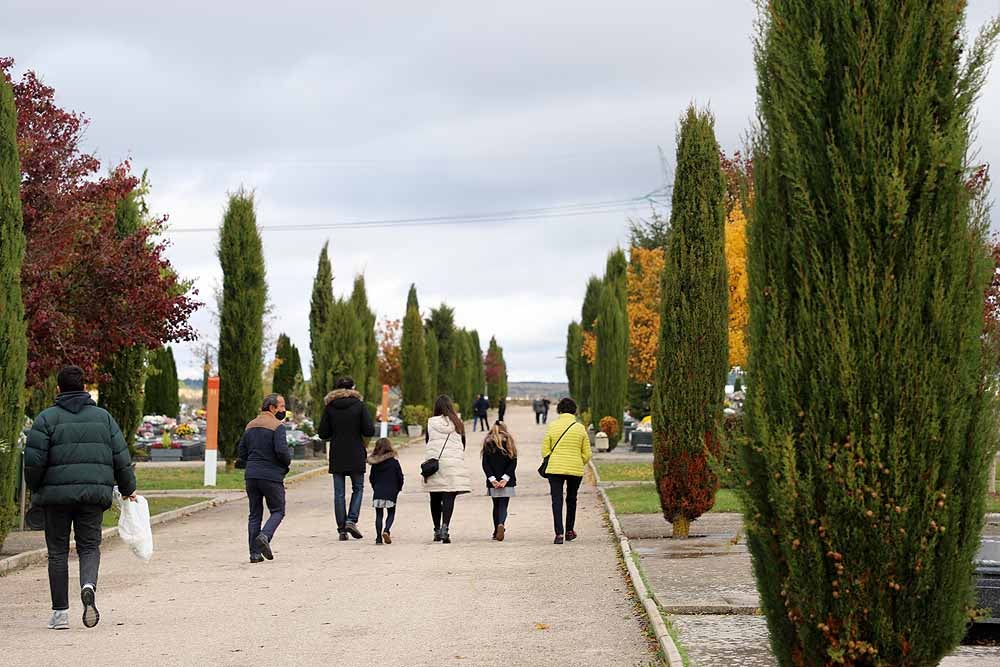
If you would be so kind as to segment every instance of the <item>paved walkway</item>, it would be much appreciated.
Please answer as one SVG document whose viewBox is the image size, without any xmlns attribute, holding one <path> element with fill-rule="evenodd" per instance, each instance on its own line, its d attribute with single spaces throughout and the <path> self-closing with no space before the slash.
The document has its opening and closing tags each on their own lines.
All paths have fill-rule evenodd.
<svg viewBox="0 0 1000 667">
<path fill-rule="evenodd" d="M 400 455 L 408 481 L 397 513 L 393 545 L 375 546 L 368 488 L 361 523 L 365 540 L 338 543 L 331 511 L 331 481 L 325 476 L 290 488 L 287 517 L 274 543 L 276 560 L 255 566 L 247 562 L 244 505 L 238 502 L 155 529 L 156 553 L 149 565 L 137 560 L 117 538 L 105 545 L 98 598 L 103 620 L 95 630 L 85 630 L 79 620 L 80 604 L 71 598 L 71 631 L 57 632 L 45 629 L 49 606 L 45 567 L 34 567 L 0 579 L 0 634 L 4 639 L 4 664 L 105 664 L 122 661 L 152 665 L 340 664 L 351 665 L 646 665 L 656 660 L 625 587 L 614 544 L 603 524 L 600 502 L 591 486 L 582 488 L 576 543 L 553 546 L 547 484 L 534 473 L 543 427 L 535 426 L 529 410 L 518 408 L 507 413 L 521 449 L 519 496 L 512 501 L 506 542 L 491 542 L 490 505 L 478 460 L 481 436 L 470 434 L 467 458 L 475 493 L 460 497 L 452 524 L 453 545 L 434 544 L 426 495 L 420 492 L 419 464 L 423 457 L 423 447 L 406 448 Z M 71 586 L 75 587 L 75 561 L 71 565 Z"/>
</svg>

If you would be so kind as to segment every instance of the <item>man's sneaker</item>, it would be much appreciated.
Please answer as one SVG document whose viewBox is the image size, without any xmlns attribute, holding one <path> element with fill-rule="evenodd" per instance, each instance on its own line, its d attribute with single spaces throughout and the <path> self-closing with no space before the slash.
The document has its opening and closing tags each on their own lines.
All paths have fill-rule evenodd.
<svg viewBox="0 0 1000 667">
<path fill-rule="evenodd" d="M 577 534 L 575 531 L 571 530 L 566 532 L 565 539 L 568 542 L 577 539 Z"/>
<path fill-rule="evenodd" d="M 389 531 L 384 531 L 382 534 L 382 538 L 385 544 L 391 544 L 392 542 L 391 535 Z"/>
<path fill-rule="evenodd" d="M 257 535 L 254 543 L 266 560 L 273 560 L 273 553 L 269 543 L 268 537 L 265 534 L 261 533 Z"/>
<path fill-rule="evenodd" d="M 69 629 L 69 617 L 68 610 L 54 610 L 48 624 L 48 629 L 61 630 Z"/>
<path fill-rule="evenodd" d="M 345 531 L 349 534 L 356 539 L 362 539 L 363 535 L 358 529 L 356 524 L 352 522 L 345 523 Z"/>
<path fill-rule="evenodd" d="M 92 585 L 88 584 L 81 589 L 81 598 L 84 608 L 82 620 L 85 627 L 92 628 L 96 626 L 100 619 L 100 614 L 95 603 L 95 590 Z"/>
<path fill-rule="evenodd" d="M 502 542 L 505 537 L 505 528 L 504 524 L 500 524 L 497 526 L 495 540 Z"/>
<path fill-rule="evenodd" d="M 339 532 L 339 541 L 348 541 L 348 536 L 346 532 Z"/>
<path fill-rule="evenodd" d="M 556 535 L 553 543 L 557 545 L 560 545 L 564 543 L 564 536 L 562 535 Z"/>
<path fill-rule="evenodd" d="M 250 563 L 260 563 L 264 561 L 264 557 L 260 554 L 251 554 L 250 557 Z"/>
</svg>

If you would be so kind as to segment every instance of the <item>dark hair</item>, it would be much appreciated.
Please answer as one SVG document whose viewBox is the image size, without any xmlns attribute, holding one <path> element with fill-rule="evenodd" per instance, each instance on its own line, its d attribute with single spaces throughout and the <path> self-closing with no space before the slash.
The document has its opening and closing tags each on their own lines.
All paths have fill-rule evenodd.
<svg viewBox="0 0 1000 667">
<path fill-rule="evenodd" d="M 349 390 L 355 388 L 355 383 L 353 379 L 349 376 L 344 376 L 336 381 L 335 385 L 335 389 L 345 389 Z"/>
<path fill-rule="evenodd" d="M 57 376 L 57 384 L 61 392 L 73 392 L 84 391 L 84 372 L 80 367 L 73 365 L 64 367 L 60 370 Z"/>
<path fill-rule="evenodd" d="M 450 419 L 458 433 L 464 435 L 464 424 L 455 411 L 452 400 L 449 396 L 442 394 L 436 399 L 434 407 L 434 416 L 446 416 Z"/>
<path fill-rule="evenodd" d="M 389 438 L 381 438 L 376 441 L 372 455 L 373 456 L 378 456 L 389 453 L 396 453 Z"/>
<path fill-rule="evenodd" d="M 273 393 L 266 396 L 263 400 L 261 411 L 263 412 L 268 411 L 270 407 L 277 407 L 279 403 L 279 399 L 283 398 L 283 396 L 277 393 Z"/>
<path fill-rule="evenodd" d="M 560 400 L 557 406 L 557 414 L 576 414 L 578 409 L 575 401 L 571 398 L 566 397 Z"/>
</svg>

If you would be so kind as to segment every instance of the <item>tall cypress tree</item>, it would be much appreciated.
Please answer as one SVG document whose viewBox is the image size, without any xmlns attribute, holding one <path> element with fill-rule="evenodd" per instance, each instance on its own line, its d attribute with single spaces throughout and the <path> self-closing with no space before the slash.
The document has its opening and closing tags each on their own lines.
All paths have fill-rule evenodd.
<svg viewBox="0 0 1000 667">
<path fill-rule="evenodd" d="M 578 322 L 574 321 L 568 326 L 567 337 L 567 347 L 565 357 L 566 372 L 570 395 L 579 401 L 580 394 L 580 386 L 579 378 L 580 362 L 582 342 L 582 328 Z"/>
<path fill-rule="evenodd" d="M 415 286 L 411 285 L 406 312 L 403 323 L 401 341 L 402 389 L 402 405 L 420 405 L 430 408 L 431 400 L 431 380 L 428 365 L 428 354 L 424 331 L 424 325 L 420 313 Z"/>
<path fill-rule="evenodd" d="M 475 370 L 475 375 L 473 385 L 473 394 L 477 395 L 485 392 L 486 390 L 484 355 L 479 334 L 477 330 L 470 331 L 473 356 L 473 362 Z"/>
<path fill-rule="evenodd" d="M 294 363 L 292 346 L 290 338 L 283 333 L 278 336 L 275 353 L 275 358 L 278 364 L 275 369 L 272 388 L 273 392 L 284 396 L 288 401 L 294 385 L 296 370 Z"/>
<path fill-rule="evenodd" d="M 498 347 L 501 365 L 500 386 L 499 388 L 500 392 L 500 397 L 506 399 L 509 393 L 508 382 L 508 376 L 507 367 L 502 347 Z"/>
<path fill-rule="evenodd" d="M 609 434 L 609 447 L 613 449 L 620 438 L 627 396 L 628 376 L 628 351 L 627 292 L 626 281 L 627 261 L 622 250 L 618 249 L 609 255 L 598 307 L 597 323 L 594 332 L 596 336 L 596 356 L 591 376 L 590 398 L 593 422 L 598 425 L 600 420 L 609 416 L 617 420 L 618 432 L 613 435 Z"/>
<path fill-rule="evenodd" d="M 603 285 L 601 279 L 595 276 L 591 276 L 587 283 L 585 295 L 581 310 L 581 328 L 583 337 L 593 336 L 598 315 L 599 302 Z M 579 394 L 578 398 L 581 411 L 591 409 L 591 385 L 593 365 L 582 353 L 579 358 L 579 365 L 577 373 Z"/>
<path fill-rule="evenodd" d="M 201 397 L 201 405 L 202 409 L 207 409 L 208 397 L 208 384 L 210 376 L 211 366 L 211 357 L 208 349 L 206 349 L 204 355 L 202 366 L 203 372 L 203 379 Z"/>
<path fill-rule="evenodd" d="M 365 282 L 363 274 L 358 274 L 355 279 L 351 299 L 351 303 L 353 307 L 361 328 L 362 372 L 363 377 L 356 378 L 358 388 L 367 400 L 373 402 L 380 402 L 381 390 L 378 380 L 377 365 L 378 344 L 375 335 L 375 313 L 371 310 L 368 300 Z"/>
<path fill-rule="evenodd" d="M 318 425 L 325 407 L 324 398 L 333 386 L 330 367 L 330 345 L 328 341 L 331 314 L 334 306 L 332 269 L 328 254 L 328 243 L 325 243 L 319 257 L 317 271 L 313 285 L 309 318 L 310 348 L 312 362 L 309 388 L 312 401 L 312 416 L 314 423 Z"/>
<path fill-rule="evenodd" d="M 452 397 L 459 405 L 464 417 L 469 417 L 471 414 L 469 410 L 470 401 L 472 366 L 470 350 L 469 337 L 465 329 L 457 329 L 453 338 L 455 366 L 453 380 L 453 390 Z"/>
<path fill-rule="evenodd" d="M 171 416 L 172 405 L 169 399 L 170 392 L 169 379 L 171 371 L 169 359 L 165 347 L 148 352 L 146 356 L 143 410 L 145 414 Z"/>
<path fill-rule="evenodd" d="M 436 395 L 447 394 L 454 398 L 459 385 L 456 372 L 457 368 L 456 359 L 457 352 L 456 337 L 456 331 L 454 319 L 454 310 L 445 304 L 441 304 L 438 308 L 432 310 L 428 319 L 428 325 L 434 332 L 438 350 L 437 379 Z"/>
<path fill-rule="evenodd" d="M 933 665 L 958 643 L 967 627 L 966 607 L 972 599 L 972 560 L 979 544 L 989 450 L 995 446 L 995 368 L 986 373 L 982 348 L 983 294 L 992 270 L 984 249 L 988 229 L 981 189 L 967 182 L 974 108 L 998 32 L 995 21 L 972 46 L 963 42 L 964 3 L 940 0 L 871 0 L 854 4 L 826 0 L 810 3 L 770 2 L 762 15 L 756 58 L 761 126 L 754 152 L 754 203 L 749 224 L 749 374 L 745 425 L 749 444 L 738 448 L 746 477 L 746 520 L 749 546 L 775 655 L 782 664 L 825 664 L 833 658 L 847 664 Z"/>
<path fill-rule="evenodd" d="M 351 376 L 360 390 L 365 373 L 365 363 L 362 324 L 351 301 L 339 298 L 334 301 L 331 311 L 326 340 L 328 345 L 329 373 L 333 382 L 345 376 Z"/>
<path fill-rule="evenodd" d="M 486 386 L 491 408 L 497 408 L 501 398 L 506 398 L 502 389 L 503 383 L 503 368 L 502 353 L 494 335 L 490 340 L 486 355 Z"/>
<path fill-rule="evenodd" d="M 425 325 L 425 348 L 427 360 L 430 394 L 429 392 L 431 404 L 440 393 L 440 365 L 439 346 L 437 336 L 433 328 Z"/>
<path fill-rule="evenodd" d="M 24 421 L 23 397 L 27 357 L 27 343 L 21 287 L 21 269 L 25 248 L 20 196 L 21 174 L 16 138 L 17 118 L 12 91 L 4 77 L 0 77 L 0 405 L 4 406 L 0 413 L 0 546 L 13 524 L 16 511 L 14 487 L 19 449 L 16 444 L 20 436 Z"/>
<path fill-rule="evenodd" d="M 164 379 L 165 405 L 167 409 L 166 415 L 174 418 L 178 418 L 180 413 L 179 388 L 179 382 L 178 373 L 174 356 L 171 347 L 166 347 L 166 360 L 168 369 Z"/>
<path fill-rule="evenodd" d="M 292 344 L 291 347 L 290 372 L 291 384 L 288 390 L 289 396 L 285 397 L 290 401 L 291 409 L 299 412 L 302 408 L 302 401 L 306 398 L 300 391 L 299 386 L 302 381 L 303 376 L 303 372 L 300 353 L 296 345 Z"/>
<path fill-rule="evenodd" d="M 671 232 L 662 279 L 661 322 L 653 407 L 654 443 L 654 471 L 664 517 L 673 524 L 674 537 L 687 537 L 690 523 L 712 507 L 719 481 L 709 466 L 708 455 L 718 451 L 728 363 L 728 293 L 724 247 L 725 217 L 725 189 L 712 115 L 689 107 L 680 124 L 670 223 Z"/>
<path fill-rule="evenodd" d="M 267 289 L 261 238 L 257 225 L 253 195 L 242 190 L 230 196 L 220 232 L 218 254 L 223 274 L 223 280 L 220 309 L 219 368 L 220 384 L 219 409 L 219 446 L 228 471 L 234 464 L 236 445 L 246 425 L 258 413 L 262 398 L 263 352 L 263 322 Z"/>
<path fill-rule="evenodd" d="M 135 453 L 134 444 L 136 432 L 141 422 L 143 414 L 143 396 L 145 357 L 146 352 L 142 347 L 130 346 L 117 351 L 101 368 L 103 378 L 99 385 L 99 405 L 111 414 L 119 425 L 128 445 L 130 455 Z M 142 224 L 142 217 L 137 192 L 132 191 L 116 203 L 115 224 L 116 234 L 121 238 L 126 238 L 139 230 Z"/>
</svg>

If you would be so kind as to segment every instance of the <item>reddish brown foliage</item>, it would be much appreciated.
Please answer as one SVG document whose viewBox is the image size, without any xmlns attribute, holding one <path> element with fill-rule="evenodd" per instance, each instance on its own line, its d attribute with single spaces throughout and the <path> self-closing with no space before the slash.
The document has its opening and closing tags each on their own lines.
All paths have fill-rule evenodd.
<svg viewBox="0 0 1000 667">
<path fill-rule="evenodd" d="M 164 255 L 165 244 L 151 241 L 164 220 L 155 221 L 128 235 L 116 234 L 115 215 L 116 205 L 138 185 L 127 161 L 99 179 L 100 162 L 93 156 L 80 151 L 79 143 L 88 121 L 80 115 L 57 107 L 53 88 L 45 85 L 30 70 L 17 81 L 11 79 L 12 58 L 0 58 L 0 71 L 13 87 L 18 114 L 18 145 L 22 174 L 21 195 L 27 244 L 22 276 L 29 343 L 27 385 L 38 386 L 62 365 L 72 363 L 82 366 L 91 377 L 100 364 L 121 348 L 135 345 L 153 348 L 170 341 L 194 339 L 195 334 L 186 321 L 199 304 L 188 296 L 189 287 L 180 282 Z"/>
<path fill-rule="evenodd" d="M 715 495 L 719 487 L 719 480 L 711 469 L 705 452 L 692 452 L 675 446 L 669 461 L 669 469 L 660 478 L 658 488 L 665 519 L 673 524 L 679 516 L 692 521 L 711 509 L 714 505 Z M 720 451 L 718 440 L 710 434 L 705 434 L 706 448 L 714 456 L 718 456 Z M 662 437 L 657 431 L 655 437 Z"/>
<path fill-rule="evenodd" d="M 378 356 L 377 360 L 380 383 L 394 387 L 402 385 L 402 371 L 400 338 L 402 326 L 400 320 L 393 320 L 387 319 L 378 326 Z"/>
<path fill-rule="evenodd" d="M 500 383 L 505 370 L 503 360 L 499 352 L 495 353 L 491 350 L 486 354 L 485 361 L 485 373 L 487 382 L 493 384 Z"/>
</svg>

